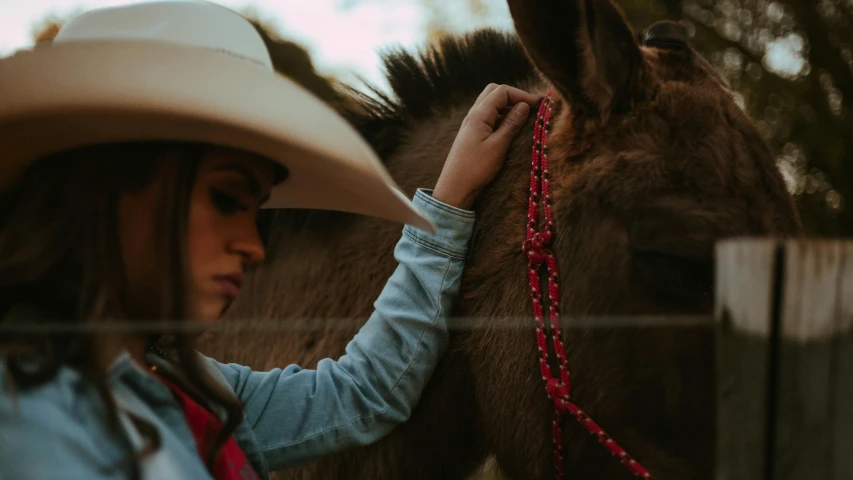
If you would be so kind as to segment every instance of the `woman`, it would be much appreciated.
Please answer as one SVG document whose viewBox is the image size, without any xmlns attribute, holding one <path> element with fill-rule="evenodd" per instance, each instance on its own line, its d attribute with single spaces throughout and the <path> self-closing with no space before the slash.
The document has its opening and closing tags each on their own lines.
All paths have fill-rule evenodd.
<svg viewBox="0 0 853 480">
<path fill-rule="evenodd" d="M 263 43 L 249 23 L 229 10 L 205 2 L 169 1 L 96 10 L 79 16 L 61 30 L 53 44 L 0 60 L 0 299 L 1 326 L 32 326 L 45 323 L 84 324 L 160 319 L 173 326 L 186 319 L 214 322 L 238 295 L 245 268 L 262 261 L 266 252 L 256 224 L 260 207 L 334 208 L 408 223 L 394 253 L 400 264 L 374 305 L 377 309 L 337 361 L 325 359 L 312 371 L 294 365 L 264 373 L 204 358 L 193 350 L 192 335 L 173 327 L 173 350 L 148 352 L 150 333 L 4 334 L 0 338 L 0 360 L 5 373 L 0 381 L 0 478 L 268 478 L 268 471 L 304 463 L 340 449 L 375 442 L 408 418 L 447 344 L 446 316 L 457 292 L 474 219 L 472 208 L 478 191 L 497 173 L 510 143 L 537 98 L 510 87 L 489 85 L 467 115 L 433 192 L 419 189 L 412 203 L 400 194 L 372 151 L 346 123 L 308 93 L 273 72 Z"/>
</svg>

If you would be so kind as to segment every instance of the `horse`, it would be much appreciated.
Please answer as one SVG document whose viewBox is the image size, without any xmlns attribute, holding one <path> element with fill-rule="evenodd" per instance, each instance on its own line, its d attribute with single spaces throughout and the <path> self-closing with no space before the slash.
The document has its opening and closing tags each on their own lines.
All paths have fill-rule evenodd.
<svg viewBox="0 0 853 480">
<path fill-rule="evenodd" d="M 406 194 L 434 185 L 461 122 L 480 91 L 489 83 L 509 84 L 543 96 L 553 91 L 548 150 L 555 228 L 553 251 L 560 264 L 562 313 L 567 316 L 708 315 L 712 311 L 714 243 L 732 236 L 800 236 L 803 230 L 794 203 L 775 164 L 773 152 L 714 68 L 690 45 L 686 30 L 676 23 L 661 21 L 636 34 L 620 8 L 609 0 L 508 1 L 517 34 L 486 30 L 443 38 L 418 54 L 395 49 L 382 57 L 392 94 L 365 95 L 348 88 L 318 92 L 350 121 L 378 153 Z M 511 147 L 502 171 L 476 202 L 477 223 L 454 317 L 474 318 L 476 328 L 452 330 L 449 348 L 409 420 L 376 444 L 337 453 L 318 462 L 277 473 L 277 478 L 464 479 L 491 456 L 508 478 L 537 479 L 553 477 L 552 403 L 546 396 L 538 365 L 533 320 L 505 326 L 494 318 L 531 318 L 527 258 L 520 249 L 525 239 L 535 113 L 531 117 Z M 392 251 L 401 227 L 388 221 L 337 212 L 277 211 L 270 221 L 270 257 L 252 272 L 228 317 L 264 319 L 292 318 L 317 319 L 312 330 L 237 334 L 212 334 L 199 345 L 204 353 L 222 361 L 243 363 L 262 370 L 296 363 L 309 368 L 322 358 L 340 356 L 358 327 L 340 328 L 330 319 L 365 320 L 395 263 Z M 713 478 L 715 414 L 713 335 L 709 327 L 687 325 L 680 328 L 566 328 L 563 332 L 572 379 L 572 399 L 656 478 L 688 480 Z M 563 428 L 565 478 L 629 479 L 634 477 L 570 416 Z M 274 58 L 281 43 L 261 27 Z"/>
</svg>

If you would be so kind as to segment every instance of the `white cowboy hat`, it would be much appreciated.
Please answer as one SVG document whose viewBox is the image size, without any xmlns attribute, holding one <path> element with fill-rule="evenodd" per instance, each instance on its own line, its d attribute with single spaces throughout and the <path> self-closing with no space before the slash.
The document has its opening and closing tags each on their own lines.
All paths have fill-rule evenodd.
<svg viewBox="0 0 853 480">
<path fill-rule="evenodd" d="M 413 206 L 382 165 L 378 157 L 356 130 L 324 103 L 297 84 L 274 72 L 268 51 L 254 27 L 239 14 L 213 3 L 185 0 L 140 3 L 94 10 L 72 19 L 60 31 L 51 45 L 22 51 L 0 61 L 0 192 L 11 187 L 31 162 L 46 155 L 81 146 L 126 141 L 155 140 L 193 141 L 241 149 L 283 164 L 290 172 L 287 180 L 274 188 L 264 208 L 303 208 L 337 210 L 380 217 L 434 232 L 434 224 Z"/>
</svg>

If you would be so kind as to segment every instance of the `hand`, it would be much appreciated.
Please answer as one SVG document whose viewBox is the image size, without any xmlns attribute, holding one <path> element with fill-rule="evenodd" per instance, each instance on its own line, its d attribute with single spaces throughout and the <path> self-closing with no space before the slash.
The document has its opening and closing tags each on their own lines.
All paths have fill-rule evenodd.
<svg viewBox="0 0 853 480">
<path fill-rule="evenodd" d="M 521 90 L 505 85 L 489 84 L 479 96 L 463 121 L 443 168 L 432 195 L 436 200 L 461 209 L 470 210 L 480 190 L 492 181 L 502 166 L 510 144 L 524 124 L 531 110 L 531 106 L 538 102 L 539 98 Z M 500 119 L 500 124 L 497 129 L 493 128 Z"/>
</svg>

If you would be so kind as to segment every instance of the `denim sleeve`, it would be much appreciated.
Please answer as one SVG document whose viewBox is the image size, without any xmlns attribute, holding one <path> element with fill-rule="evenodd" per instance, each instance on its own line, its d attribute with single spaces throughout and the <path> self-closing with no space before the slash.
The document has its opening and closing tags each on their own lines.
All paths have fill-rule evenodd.
<svg viewBox="0 0 853 480">
<path fill-rule="evenodd" d="M 7 382 L 0 380 L 0 479 L 61 479 L 121 480 L 131 478 L 131 471 L 115 468 L 126 454 L 97 422 L 91 424 L 81 420 L 84 402 L 78 398 L 74 401 L 74 394 L 68 386 L 68 382 L 54 381 L 26 392 L 9 390 Z M 4 371 L 5 365 L 0 361 L 0 372 Z"/>
<path fill-rule="evenodd" d="M 414 197 L 414 205 L 436 222 L 437 232 L 433 235 L 406 225 L 394 252 L 399 265 L 374 304 L 375 311 L 346 348 L 345 355 L 336 360 L 322 359 L 315 370 L 302 369 L 296 364 L 266 372 L 254 372 L 244 366 L 214 363 L 223 374 L 245 406 L 247 418 L 272 470 L 303 464 L 342 449 L 376 442 L 409 417 L 447 346 L 448 339 L 447 316 L 459 291 L 460 280 L 474 223 L 474 213 L 449 206 L 432 198 L 429 190 L 419 190 Z"/>
</svg>

